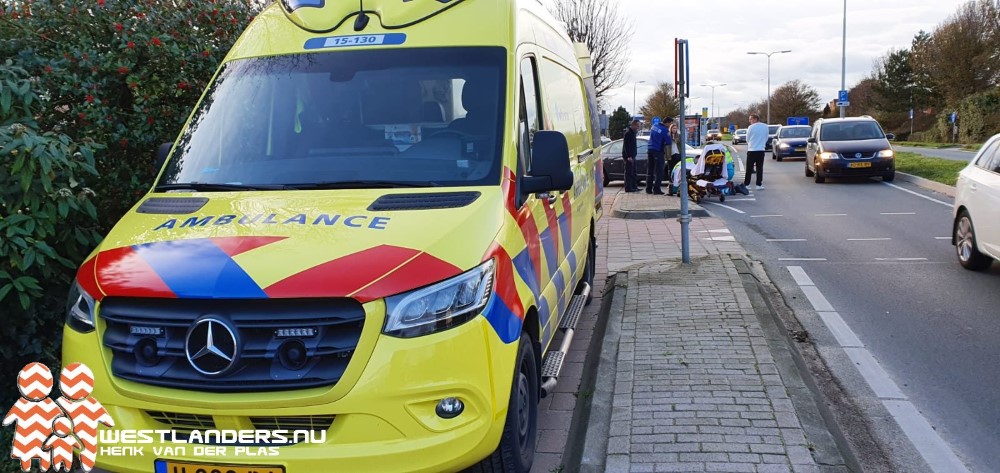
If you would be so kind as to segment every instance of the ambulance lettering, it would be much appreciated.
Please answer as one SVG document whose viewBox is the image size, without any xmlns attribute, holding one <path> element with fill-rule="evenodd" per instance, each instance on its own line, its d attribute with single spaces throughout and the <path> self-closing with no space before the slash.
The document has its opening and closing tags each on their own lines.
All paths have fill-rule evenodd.
<svg viewBox="0 0 1000 473">
<path fill-rule="evenodd" d="M 337 214 L 319 214 L 313 217 L 303 213 L 297 214 L 287 217 L 280 217 L 274 213 L 237 216 L 232 214 L 218 216 L 199 216 L 182 219 L 169 219 L 155 227 L 154 231 L 213 226 L 222 226 L 236 223 L 243 226 L 258 225 L 293 225 L 338 226 L 353 228 L 365 228 L 375 230 L 385 230 L 390 222 L 390 217 L 379 216 L 357 215 L 345 216 Z"/>
</svg>

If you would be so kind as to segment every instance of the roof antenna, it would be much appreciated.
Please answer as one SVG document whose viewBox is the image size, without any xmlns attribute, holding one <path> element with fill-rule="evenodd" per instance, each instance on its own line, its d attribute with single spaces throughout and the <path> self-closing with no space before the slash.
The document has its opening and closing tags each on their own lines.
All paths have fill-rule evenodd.
<svg viewBox="0 0 1000 473">
<path fill-rule="evenodd" d="M 364 11 L 363 0 L 359 0 L 359 11 L 354 24 L 354 31 L 361 31 L 367 27 L 369 21 L 369 17 L 367 15 Z"/>
</svg>

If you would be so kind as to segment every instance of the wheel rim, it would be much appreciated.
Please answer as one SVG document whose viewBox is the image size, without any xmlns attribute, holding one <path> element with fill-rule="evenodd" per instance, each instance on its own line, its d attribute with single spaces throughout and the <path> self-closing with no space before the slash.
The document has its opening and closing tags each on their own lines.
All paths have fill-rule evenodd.
<svg viewBox="0 0 1000 473">
<path fill-rule="evenodd" d="M 974 241 L 974 234 L 972 228 L 971 222 L 968 218 L 963 216 L 960 220 L 956 228 L 956 234 L 958 257 L 963 262 L 968 262 L 972 256 Z"/>
<path fill-rule="evenodd" d="M 522 451 L 526 451 L 528 444 L 530 417 L 530 388 L 524 365 L 518 372 L 517 389 L 517 397 L 518 439 Z"/>
</svg>

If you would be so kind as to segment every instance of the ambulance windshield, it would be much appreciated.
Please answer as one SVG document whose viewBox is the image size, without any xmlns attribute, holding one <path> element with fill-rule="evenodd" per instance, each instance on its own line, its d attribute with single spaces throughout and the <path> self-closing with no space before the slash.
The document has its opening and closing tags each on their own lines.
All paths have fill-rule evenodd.
<svg viewBox="0 0 1000 473">
<path fill-rule="evenodd" d="M 209 90 L 174 151 L 157 189 L 178 189 L 188 185 L 207 191 L 241 188 L 265 189 L 465 186 L 494 184 L 500 181 L 505 65 L 505 51 L 501 48 L 473 47 L 380 50 L 367 49 L 244 59 L 227 64 Z"/>
</svg>

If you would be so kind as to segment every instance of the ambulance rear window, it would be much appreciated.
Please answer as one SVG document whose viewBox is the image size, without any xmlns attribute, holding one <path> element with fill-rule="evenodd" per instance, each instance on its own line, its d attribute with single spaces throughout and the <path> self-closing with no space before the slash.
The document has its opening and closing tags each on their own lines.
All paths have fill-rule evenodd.
<svg viewBox="0 0 1000 473">
<path fill-rule="evenodd" d="M 200 105 L 174 151 L 160 184 L 222 184 L 279 188 L 368 187 L 466 186 L 496 184 L 500 178 L 505 68 L 505 49 L 493 47 L 467 47 L 338 51 L 237 60 L 226 65 Z"/>
</svg>

